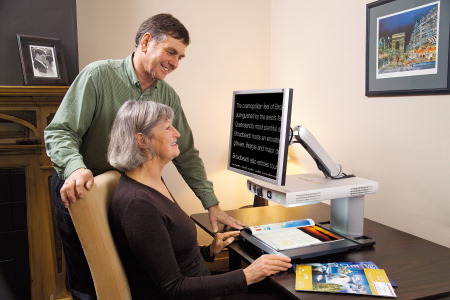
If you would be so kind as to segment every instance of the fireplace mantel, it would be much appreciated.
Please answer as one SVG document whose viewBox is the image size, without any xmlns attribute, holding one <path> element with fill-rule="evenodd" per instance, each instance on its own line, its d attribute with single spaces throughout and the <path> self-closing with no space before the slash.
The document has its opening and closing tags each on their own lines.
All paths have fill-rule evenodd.
<svg viewBox="0 0 450 300">
<path fill-rule="evenodd" d="M 38 300 L 72 299 L 66 288 L 65 267 L 62 252 L 58 237 L 55 233 L 49 187 L 49 180 L 53 171 L 50 160 L 45 153 L 43 131 L 51 120 L 67 90 L 68 86 L 0 86 L 0 126 L 6 126 L 0 133 L 0 168 L 25 168 L 27 221 L 29 252 L 31 287 L 31 299 Z M 11 126 L 14 128 L 21 127 L 10 134 L 8 130 Z M 22 132 L 23 136 L 17 137 Z"/>
<path fill-rule="evenodd" d="M 67 91 L 68 86 L 0 86 L 0 96 L 50 96 L 63 97 Z"/>
</svg>

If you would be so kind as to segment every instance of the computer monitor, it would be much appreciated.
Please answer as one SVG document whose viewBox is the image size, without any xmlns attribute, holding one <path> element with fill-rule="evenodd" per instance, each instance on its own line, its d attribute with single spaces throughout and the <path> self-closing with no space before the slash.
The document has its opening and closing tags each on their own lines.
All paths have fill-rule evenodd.
<svg viewBox="0 0 450 300">
<path fill-rule="evenodd" d="M 227 169 L 247 176 L 277 185 L 285 185 L 287 154 L 290 141 L 290 127 L 293 89 L 282 88 L 278 89 L 243 90 L 241 91 L 233 91 L 231 127 L 230 133 L 229 156 Z"/>
</svg>

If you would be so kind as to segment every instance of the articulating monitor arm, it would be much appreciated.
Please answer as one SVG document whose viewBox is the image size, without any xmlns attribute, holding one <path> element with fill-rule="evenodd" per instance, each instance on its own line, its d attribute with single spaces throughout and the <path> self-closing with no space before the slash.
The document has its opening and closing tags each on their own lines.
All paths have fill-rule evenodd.
<svg viewBox="0 0 450 300">
<path fill-rule="evenodd" d="M 295 137 L 296 141 L 302 145 L 315 161 L 320 171 L 322 171 L 326 178 L 337 179 L 351 177 L 354 175 L 347 175 L 342 172 L 342 166 L 338 164 L 335 164 L 331 158 L 322 147 L 319 143 L 309 131 L 303 126 L 299 125 L 294 127 L 292 135 Z"/>
</svg>

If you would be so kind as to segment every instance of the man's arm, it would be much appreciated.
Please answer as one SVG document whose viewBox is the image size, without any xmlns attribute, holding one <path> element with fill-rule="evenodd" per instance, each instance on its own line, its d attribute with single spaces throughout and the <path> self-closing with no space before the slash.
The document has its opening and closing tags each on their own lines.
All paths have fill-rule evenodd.
<svg viewBox="0 0 450 300">
<path fill-rule="evenodd" d="M 82 143 L 82 138 L 90 126 L 95 110 L 96 96 L 95 87 L 89 75 L 82 72 L 73 83 L 66 94 L 51 123 L 45 128 L 44 132 L 45 144 L 47 153 L 60 177 L 64 179 L 68 178 L 71 173 L 80 168 L 87 168 L 79 151 Z"/>
<path fill-rule="evenodd" d="M 84 163 L 83 158 L 79 151 L 82 141 L 82 137 L 89 127 L 94 110 L 95 102 L 95 88 L 87 75 L 81 72 L 66 94 L 52 121 L 44 131 L 45 142 L 47 154 L 51 160 L 55 169 L 60 177 L 66 181 L 60 191 L 62 200 L 66 207 L 77 199 L 83 198 L 85 189 L 88 190 L 92 187 L 94 180 L 92 172 L 88 170 Z M 88 99 L 92 101 L 84 101 Z"/>
<path fill-rule="evenodd" d="M 214 192 L 212 182 L 208 180 L 203 162 L 199 155 L 199 151 L 195 148 L 193 136 L 181 106 L 180 105 L 179 109 L 175 109 L 174 126 L 180 133 L 181 137 L 178 141 L 181 154 L 173 160 L 173 162 L 179 172 L 190 187 L 201 201 L 205 209 L 208 209 L 210 221 L 214 232 L 218 231 L 217 222 L 230 226 L 237 229 L 242 229 L 245 225 L 245 224 L 227 215 L 219 206 L 219 202 Z"/>
</svg>

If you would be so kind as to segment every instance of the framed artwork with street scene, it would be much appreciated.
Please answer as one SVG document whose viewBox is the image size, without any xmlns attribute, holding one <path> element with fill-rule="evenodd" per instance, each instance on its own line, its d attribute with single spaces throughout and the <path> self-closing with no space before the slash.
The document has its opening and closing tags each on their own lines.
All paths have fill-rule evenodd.
<svg viewBox="0 0 450 300">
<path fill-rule="evenodd" d="M 16 34 L 22 66 L 22 71 L 25 85 L 68 85 L 67 73 L 60 39 L 22 35 Z"/>
<path fill-rule="evenodd" d="M 381 0 L 367 4 L 366 26 L 366 96 L 384 96 L 407 95 L 434 94 L 450 93 L 449 66 L 449 43 L 450 21 L 450 0 Z"/>
</svg>

